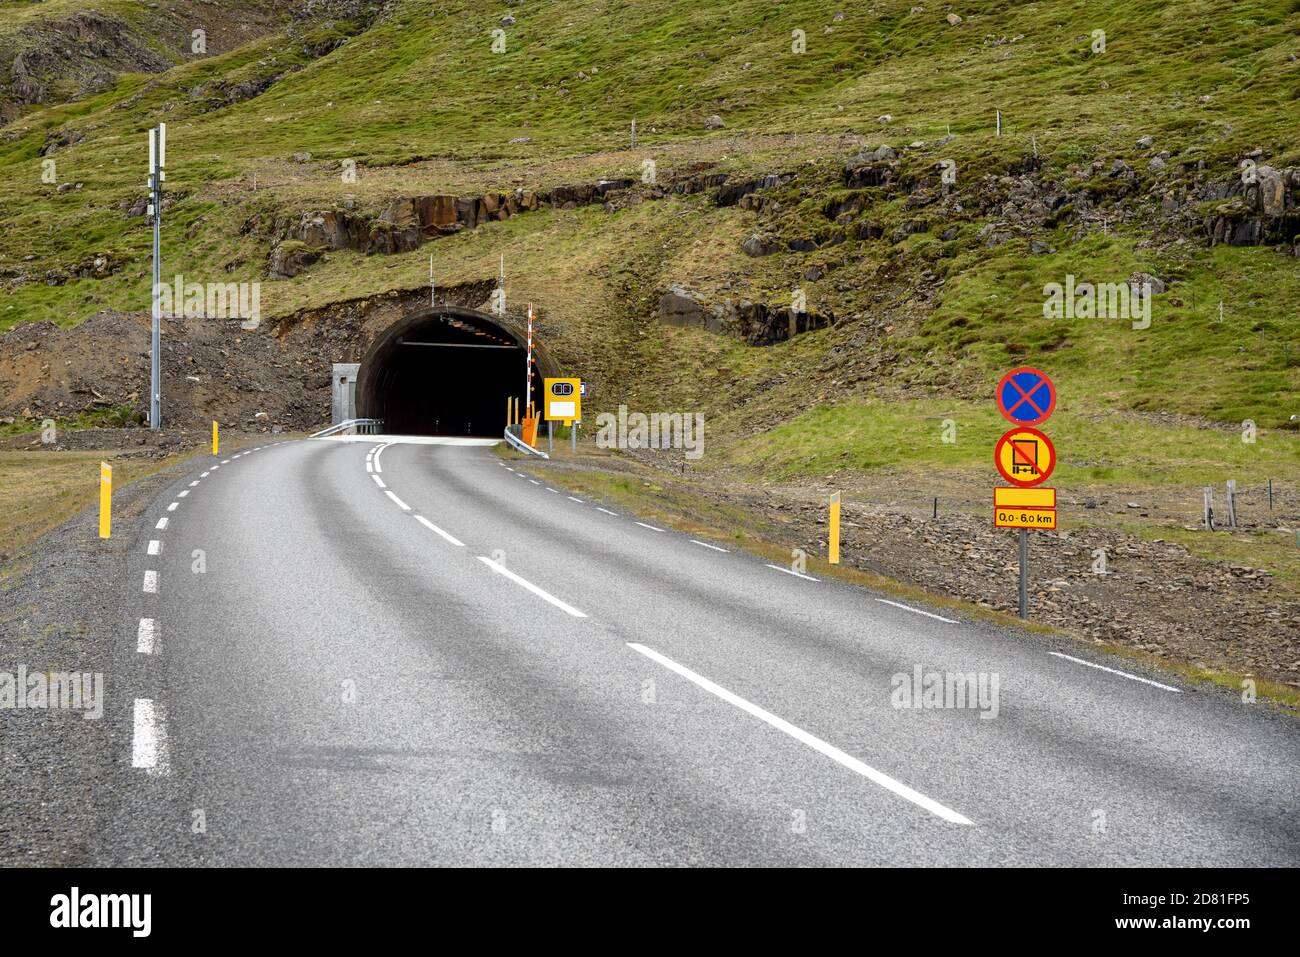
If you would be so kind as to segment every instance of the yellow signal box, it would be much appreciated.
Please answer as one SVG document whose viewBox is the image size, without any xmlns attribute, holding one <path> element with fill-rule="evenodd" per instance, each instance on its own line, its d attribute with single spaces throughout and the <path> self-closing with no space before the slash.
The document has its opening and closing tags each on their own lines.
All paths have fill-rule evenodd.
<svg viewBox="0 0 1300 957">
<path fill-rule="evenodd" d="M 576 420 L 581 420 L 581 378 L 544 378 L 544 418 L 548 421 L 562 421 L 569 426 Z"/>
</svg>

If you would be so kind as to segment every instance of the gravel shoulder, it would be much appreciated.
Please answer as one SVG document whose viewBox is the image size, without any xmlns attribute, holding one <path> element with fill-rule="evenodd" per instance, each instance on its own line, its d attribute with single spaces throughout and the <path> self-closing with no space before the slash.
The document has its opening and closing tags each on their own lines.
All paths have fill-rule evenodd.
<svg viewBox="0 0 1300 957">
<path fill-rule="evenodd" d="M 126 793 L 131 751 L 131 676 L 136 667 L 133 637 L 121 634 L 126 594 L 122 578 L 129 552 L 147 534 L 143 515 L 161 490 L 195 467 L 189 459 L 115 490 L 113 536 L 105 541 L 98 537 L 97 510 L 91 507 L 17 552 L 0 571 L 0 673 L 63 671 L 103 675 L 102 718 L 86 719 L 80 710 L 0 708 L 0 866 L 89 866 L 97 863 L 94 847 L 103 828 Z"/>
</svg>

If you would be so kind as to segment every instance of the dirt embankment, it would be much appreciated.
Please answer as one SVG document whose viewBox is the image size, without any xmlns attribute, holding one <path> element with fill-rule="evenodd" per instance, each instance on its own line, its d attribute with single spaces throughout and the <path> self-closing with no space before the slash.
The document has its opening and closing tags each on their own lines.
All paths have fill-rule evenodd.
<svg viewBox="0 0 1300 957">
<path fill-rule="evenodd" d="M 202 429 L 213 420 L 246 431 L 306 431 L 328 422 L 330 410 L 330 375 L 333 362 L 359 362 L 374 337 L 398 318 L 423 305 L 427 290 L 402 290 L 307 310 L 271 321 L 250 332 L 236 320 L 197 318 L 163 319 L 162 328 L 163 421 L 167 429 Z M 88 413 L 112 411 L 117 422 L 144 423 L 148 414 L 150 324 L 148 314 L 105 311 L 68 330 L 47 322 L 21 324 L 0 338 L 0 423 L 50 418 L 66 420 Z M 490 294 L 491 281 L 439 289 L 439 303 L 481 308 Z"/>
</svg>

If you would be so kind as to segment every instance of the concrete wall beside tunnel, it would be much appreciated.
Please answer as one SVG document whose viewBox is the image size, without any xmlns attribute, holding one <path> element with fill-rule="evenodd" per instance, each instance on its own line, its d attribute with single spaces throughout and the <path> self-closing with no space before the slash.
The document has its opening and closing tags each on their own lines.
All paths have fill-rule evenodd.
<svg viewBox="0 0 1300 957">
<path fill-rule="evenodd" d="M 526 334 L 507 319 L 460 306 L 427 307 L 396 322 L 375 339 L 361 362 L 356 389 L 357 416 L 384 419 L 384 431 L 391 434 L 500 436 L 505 424 L 507 399 L 513 397 L 523 401 L 525 385 Z M 534 339 L 533 370 L 533 402 L 539 400 L 542 377 L 560 375 L 547 350 Z"/>
</svg>

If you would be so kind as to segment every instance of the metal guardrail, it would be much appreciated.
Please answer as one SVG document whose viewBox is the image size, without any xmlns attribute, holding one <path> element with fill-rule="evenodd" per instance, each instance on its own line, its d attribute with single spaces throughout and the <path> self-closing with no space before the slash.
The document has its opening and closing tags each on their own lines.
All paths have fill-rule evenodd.
<svg viewBox="0 0 1300 957">
<path fill-rule="evenodd" d="M 517 425 L 511 425 L 506 427 L 504 434 L 506 441 L 513 447 L 525 453 L 535 455 L 545 459 L 549 459 L 549 455 L 529 445 L 522 440 L 521 433 L 521 427 Z"/>
<path fill-rule="evenodd" d="M 340 434 L 360 434 L 371 435 L 381 433 L 383 426 L 383 419 L 360 418 L 347 420 L 336 424 L 312 434 L 310 438 L 325 437 Z"/>
</svg>

